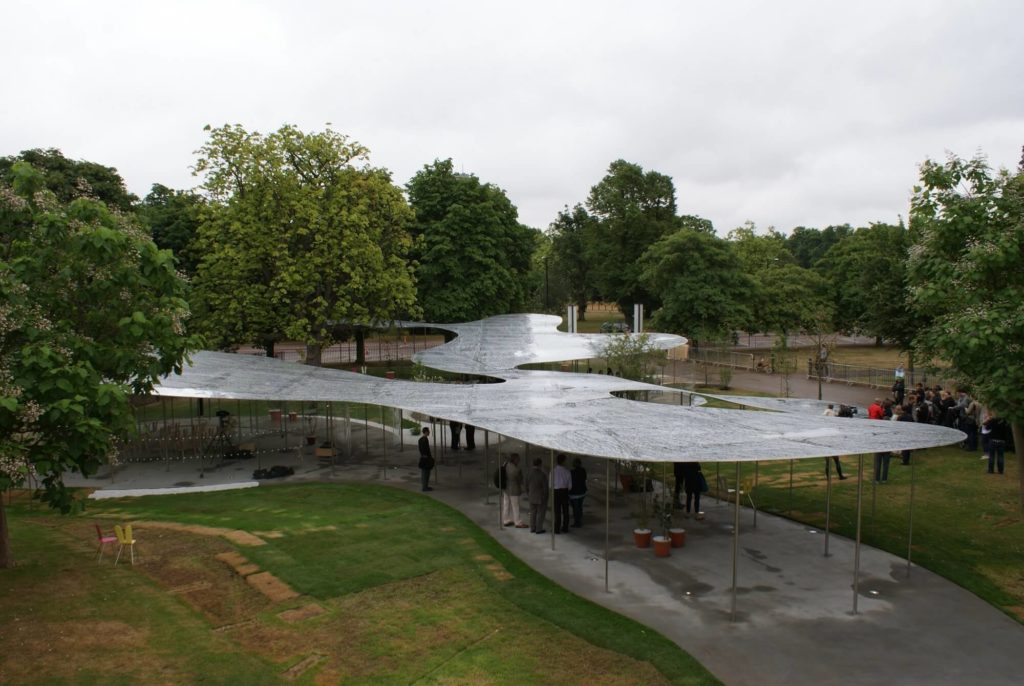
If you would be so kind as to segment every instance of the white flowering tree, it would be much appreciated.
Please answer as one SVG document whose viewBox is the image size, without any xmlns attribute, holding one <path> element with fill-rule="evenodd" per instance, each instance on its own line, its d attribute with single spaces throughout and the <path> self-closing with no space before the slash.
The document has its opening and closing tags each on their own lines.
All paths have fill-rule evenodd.
<svg viewBox="0 0 1024 686">
<path fill-rule="evenodd" d="M 928 160 L 921 166 L 921 185 L 916 187 L 912 205 L 910 229 L 913 243 L 910 249 L 909 274 L 911 303 L 930 325 L 919 328 L 913 346 L 920 359 L 948 359 L 960 381 L 971 386 L 984 403 L 1011 423 L 1020 469 L 1020 506 L 1024 512 L 1024 313 L 1024 167 L 1015 176 L 1004 170 L 994 174 L 982 156 L 968 161 L 951 155 L 944 164 Z"/>
<path fill-rule="evenodd" d="M 39 498 L 65 513 L 77 506 L 62 477 L 68 471 L 91 474 L 112 455 L 115 439 L 134 429 L 128 401 L 131 393 L 147 393 L 161 375 L 179 369 L 191 344 L 182 327 L 187 311 L 184 282 L 175 271 L 172 253 L 159 250 L 130 218 L 96 200 L 82 197 L 63 204 L 44 185 L 43 176 L 26 162 L 16 162 L 12 168 L 13 186 L 0 182 L 0 492 L 23 484 L 30 475 L 39 479 Z M 3 503 L 0 497 L 0 569 L 13 564 Z"/>
</svg>

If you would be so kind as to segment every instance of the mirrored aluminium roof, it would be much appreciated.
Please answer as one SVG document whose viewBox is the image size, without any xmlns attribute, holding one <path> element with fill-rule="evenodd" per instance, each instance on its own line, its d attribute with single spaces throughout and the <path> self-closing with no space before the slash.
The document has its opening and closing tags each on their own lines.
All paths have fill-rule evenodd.
<svg viewBox="0 0 1024 686">
<path fill-rule="evenodd" d="M 907 422 L 859 421 L 820 416 L 820 410 L 787 411 L 734 410 L 633 401 L 612 395 L 628 391 L 676 391 L 665 387 L 597 374 L 520 370 L 518 365 L 599 357 L 609 337 L 623 334 L 567 334 L 556 331 L 560 318 L 548 315 L 506 315 L 464 324 L 403 324 L 447 329 L 459 334 L 451 343 L 416 354 L 415 360 L 436 369 L 495 377 L 498 383 L 453 384 L 392 380 L 261 357 L 211 352 L 196 353 L 182 374 L 165 377 L 155 391 L 163 396 L 294 401 L 343 401 L 388 406 L 472 425 L 556 451 L 627 460 L 702 461 L 771 460 L 935 447 L 961 441 L 964 435 L 951 429 Z M 651 333 L 651 341 L 662 350 L 685 344 L 684 337 Z"/>
</svg>

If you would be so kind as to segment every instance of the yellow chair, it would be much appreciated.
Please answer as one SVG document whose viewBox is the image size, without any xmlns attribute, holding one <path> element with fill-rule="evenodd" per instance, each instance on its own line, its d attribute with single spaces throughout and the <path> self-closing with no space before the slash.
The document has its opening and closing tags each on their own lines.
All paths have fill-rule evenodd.
<svg viewBox="0 0 1024 686">
<path fill-rule="evenodd" d="M 133 538 L 132 525 L 128 524 L 123 528 L 119 525 L 114 525 L 115 534 L 120 545 L 115 562 L 116 566 L 123 551 L 126 546 L 129 548 L 131 563 L 133 566 L 135 564 L 134 551 L 134 546 L 137 541 Z"/>
</svg>

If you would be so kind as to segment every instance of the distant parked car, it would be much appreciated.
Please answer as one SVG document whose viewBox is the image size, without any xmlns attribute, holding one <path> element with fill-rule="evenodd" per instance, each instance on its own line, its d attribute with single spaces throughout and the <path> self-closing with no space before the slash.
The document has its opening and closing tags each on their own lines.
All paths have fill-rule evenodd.
<svg viewBox="0 0 1024 686">
<path fill-rule="evenodd" d="M 626 322 L 614 321 L 606 321 L 601 324 L 600 331 L 603 333 L 626 332 L 630 332 L 630 327 Z"/>
</svg>

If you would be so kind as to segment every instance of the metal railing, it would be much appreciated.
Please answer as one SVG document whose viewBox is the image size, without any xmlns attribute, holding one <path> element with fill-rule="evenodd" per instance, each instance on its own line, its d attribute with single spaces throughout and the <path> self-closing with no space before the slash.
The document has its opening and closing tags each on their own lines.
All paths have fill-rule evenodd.
<svg viewBox="0 0 1024 686">
<path fill-rule="evenodd" d="M 820 373 L 822 381 L 837 383 L 846 383 L 850 385 L 861 385 L 885 389 L 890 389 L 896 382 L 896 370 L 892 368 L 879 368 L 831 362 L 827 362 L 821 365 Z M 906 370 L 904 378 L 905 387 L 909 391 L 918 382 L 926 383 L 937 382 L 947 386 L 949 374 L 940 369 L 930 375 L 922 373 L 918 370 Z M 813 360 L 807 359 L 807 379 L 817 379 L 819 374 L 818 366 Z"/>
<path fill-rule="evenodd" d="M 689 350 L 689 359 L 698 363 L 733 367 L 750 371 L 755 371 L 755 354 L 739 352 L 727 349 L 701 348 Z"/>
</svg>

